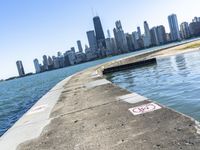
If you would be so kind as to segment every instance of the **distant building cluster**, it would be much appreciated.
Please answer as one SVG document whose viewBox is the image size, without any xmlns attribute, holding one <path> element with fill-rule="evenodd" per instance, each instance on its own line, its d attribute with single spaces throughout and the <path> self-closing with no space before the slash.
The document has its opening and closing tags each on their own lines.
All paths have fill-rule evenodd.
<svg viewBox="0 0 200 150">
<path fill-rule="evenodd" d="M 148 21 L 144 21 L 144 34 L 141 33 L 140 27 L 137 27 L 137 31 L 131 33 L 125 33 L 122 25 L 120 20 L 115 22 L 115 27 L 113 30 L 114 37 L 111 37 L 109 29 L 107 32 L 107 37 L 105 37 L 100 18 L 97 16 L 93 18 L 94 30 L 87 31 L 86 33 L 89 45 L 85 45 L 84 51 L 80 40 L 77 41 L 78 52 L 76 52 L 74 47 L 73 47 L 62 54 L 62 53 L 58 51 L 57 56 L 52 56 L 52 57 L 44 55 L 42 64 L 36 59 L 38 58 L 34 59 L 34 64 L 36 73 L 39 73 L 51 70 L 65 67 L 93 60 L 99 59 L 110 56 L 134 51 L 155 46 L 163 45 L 164 44 L 194 37 L 200 36 L 200 17 L 195 17 L 191 23 L 185 22 L 181 23 L 179 27 L 178 20 L 176 14 L 170 14 L 168 18 L 170 33 L 166 33 L 165 26 L 161 25 L 150 28 L 147 22 Z M 21 61 L 17 61 L 17 66 L 20 77 L 25 74 L 23 66 Z"/>
</svg>

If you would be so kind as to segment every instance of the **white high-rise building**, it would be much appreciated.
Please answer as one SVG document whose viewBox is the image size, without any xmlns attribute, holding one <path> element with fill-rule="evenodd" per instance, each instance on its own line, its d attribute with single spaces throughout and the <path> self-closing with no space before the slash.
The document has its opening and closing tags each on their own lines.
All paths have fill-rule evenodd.
<svg viewBox="0 0 200 150">
<path fill-rule="evenodd" d="M 143 38 L 142 37 L 141 30 L 139 26 L 137 27 L 137 31 L 139 39 Z"/>
<path fill-rule="evenodd" d="M 60 67 L 59 64 L 59 57 L 52 56 L 54 57 L 52 57 L 53 59 L 53 66 L 56 70 L 57 69 Z M 61 56 L 60 55 L 60 57 L 61 57 Z"/>
<path fill-rule="evenodd" d="M 75 50 L 72 46 L 71 50 L 69 50 L 65 52 L 65 57 L 67 55 L 69 59 L 69 63 L 70 65 L 74 65 L 76 63 Z"/>
<path fill-rule="evenodd" d="M 43 62 L 44 70 L 47 71 L 48 69 L 48 60 L 46 55 L 43 55 Z"/>
<path fill-rule="evenodd" d="M 184 39 L 186 39 L 190 37 L 190 33 L 189 24 L 186 22 L 182 22 L 184 23 L 181 23 L 180 27 L 181 37 Z"/>
<path fill-rule="evenodd" d="M 86 45 L 85 46 L 85 50 L 86 60 L 88 61 L 93 60 L 97 58 L 97 56 L 94 50 L 90 50 L 92 49 L 90 48 Z"/>
<path fill-rule="evenodd" d="M 176 14 L 171 14 L 173 15 L 169 15 L 168 18 L 168 19 L 170 30 L 171 39 L 172 41 L 181 40 L 181 36 L 180 35 L 178 22 Z"/>
<path fill-rule="evenodd" d="M 124 52 L 128 52 L 128 45 L 127 41 L 126 36 L 122 28 L 122 26 L 120 21 L 117 21 L 115 22 L 116 28 L 113 29 L 114 34 L 116 41 L 118 49 L 123 53 Z"/>
<path fill-rule="evenodd" d="M 167 41 L 166 36 L 165 27 L 162 25 L 160 25 L 156 27 L 157 31 L 157 33 L 158 39 L 160 44 L 165 44 Z"/>
<path fill-rule="evenodd" d="M 132 40 L 134 47 L 135 50 L 139 49 L 138 39 L 139 40 L 138 32 L 134 31 L 136 32 L 132 32 Z"/>
<path fill-rule="evenodd" d="M 200 22 L 200 17 L 193 17 L 195 18 L 191 21 L 194 22 Z"/>
<path fill-rule="evenodd" d="M 154 26 L 150 31 L 152 39 L 152 43 L 155 47 L 156 46 L 160 44 L 159 41 L 157 30 L 156 26 L 155 28 Z"/>
<path fill-rule="evenodd" d="M 147 22 L 148 21 L 144 21 L 144 32 L 145 30 L 144 39 L 144 47 L 149 47 L 151 44 L 151 36 L 149 26 Z"/>
<path fill-rule="evenodd" d="M 107 33 L 107 38 L 111 38 L 110 30 L 108 28 Z"/>
<path fill-rule="evenodd" d="M 19 75 L 20 76 L 24 76 L 25 74 L 25 72 L 23 66 L 22 61 L 18 60 L 16 63 Z"/>
<path fill-rule="evenodd" d="M 41 71 L 40 65 L 38 59 L 34 59 L 33 63 L 34 62 L 35 71 L 36 73 L 40 73 Z"/>
<path fill-rule="evenodd" d="M 52 66 L 53 65 L 53 61 L 51 57 L 49 55 L 48 58 L 48 66 Z"/>
</svg>

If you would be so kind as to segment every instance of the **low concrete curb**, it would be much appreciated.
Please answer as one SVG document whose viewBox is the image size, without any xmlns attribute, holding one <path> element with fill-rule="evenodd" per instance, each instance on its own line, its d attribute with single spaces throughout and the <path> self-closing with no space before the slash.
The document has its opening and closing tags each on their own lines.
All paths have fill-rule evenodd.
<svg viewBox="0 0 200 150">
<path fill-rule="evenodd" d="M 26 113 L 0 138 L 0 149 L 3 150 L 14 150 L 16 149 L 18 145 L 28 140 L 36 138 L 40 135 L 44 127 L 49 124 L 51 120 L 50 115 L 51 112 L 53 108 L 59 99 L 60 95 L 61 94 L 63 90 L 63 86 L 69 81 L 71 77 L 69 77 L 59 83 L 46 94 Z"/>
<path fill-rule="evenodd" d="M 24 150 L 51 150 L 55 149 L 64 150 L 122 150 L 136 149 L 141 150 L 168 149 L 173 150 L 181 149 L 190 150 L 188 149 L 196 150 L 200 149 L 200 136 L 197 132 L 199 127 L 198 122 L 187 116 L 165 107 L 150 100 L 136 93 L 132 93 L 113 84 L 109 81 L 107 81 L 103 75 L 103 70 L 110 67 L 113 67 L 145 60 L 150 54 L 141 54 L 143 55 L 118 60 L 88 69 L 71 77 L 71 78 L 64 86 L 60 97 L 57 103 L 53 109 L 50 118 L 52 118 L 50 124 L 46 126 L 39 138 L 32 140 L 20 145 L 17 149 Z"/>
</svg>

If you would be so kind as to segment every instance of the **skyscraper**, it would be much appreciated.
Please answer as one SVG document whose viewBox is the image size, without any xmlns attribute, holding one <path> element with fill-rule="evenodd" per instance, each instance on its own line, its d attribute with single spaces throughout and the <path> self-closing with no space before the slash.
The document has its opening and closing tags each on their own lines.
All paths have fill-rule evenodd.
<svg viewBox="0 0 200 150">
<path fill-rule="evenodd" d="M 146 47 L 149 47 L 151 44 L 151 38 L 149 26 L 147 22 L 148 21 L 144 21 L 144 26 L 145 36 L 144 40 L 145 38 L 144 43 L 145 48 Z"/>
<path fill-rule="evenodd" d="M 49 66 L 53 65 L 53 61 L 51 57 L 49 55 L 48 58 L 48 66 Z"/>
<path fill-rule="evenodd" d="M 82 45 L 80 40 L 78 40 L 77 43 L 78 48 L 80 53 L 83 53 L 83 50 Z"/>
<path fill-rule="evenodd" d="M 49 55 L 48 58 L 48 70 L 52 70 L 54 66 L 53 64 L 53 60 Z"/>
<path fill-rule="evenodd" d="M 25 72 L 23 66 L 22 61 L 18 60 L 16 63 L 19 75 L 20 76 L 24 76 L 25 74 Z"/>
<path fill-rule="evenodd" d="M 40 65 L 38 59 L 34 59 L 33 63 L 34 62 L 35 71 L 36 73 L 40 73 L 41 71 Z"/>
<path fill-rule="evenodd" d="M 63 54 L 59 51 L 58 53 L 57 51 L 57 57 L 61 57 L 62 55 Z"/>
<path fill-rule="evenodd" d="M 97 16 L 93 18 L 94 27 L 96 35 L 97 44 L 98 48 L 102 49 L 103 47 L 105 49 L 106 48 L 105 37 L 102 26 L 99 16 Z"/>
<path fill-rule="evenodd" d="M 87 35 L 88 41 L 90 48 L 92 51 L 96 51 L 97 49 L 97 45 L 96 38 L 94 30 L 90 30 L 92 31 L 87 31 Z"/>
<path fill-rule="evenodd" d="M 195 37 L 200 36 L 200 22 L 191 22 L 189 25 L 190 30 L 191 34 L 191 35 Z"/>
<path fill-rule="evenodd" d="M 140 27 L 138 26 L 137 28 L 138 38 L 141 39 L 141 35 L 142 36 Z"/>
<path fill-rule="evenodd" d="M 169 25 L 170 29 L 171 39 L 173 41 L 181 40 L 179 29 L 178 21 L 177 18 L 176 14 L 171 14 L 173 15 L 169 15 L 168 18 Z"/>
<path fill-rule="evenodd" d="M 74 54 L 75 52 L 75 48 L 73 47 L 71 47 L 71 50 Z"/>
<path fill-rule="evenodd" d="M 186 39 L 190 37 L 190 33 L 189 24 L 186 22 L 182 22 L 184 23 L 181 23 L 180 27 L 181 37 L 184 39 Z"/>
<path fill-rule="evenodd" d="M 134 45 L 132 39 L 132 34 L 126 33 L 125 35 L 126 37 L 128 49 L 129 51 L 133 51 L 134 49 Z"/>
<path fill-rule="evenodd" d="M 138 39 L 139 40 L 138 32 L 134 31 L 133 33 L 132 31 L 132 40 L 134 47 L 135 50 L 139 49 Z"/>
<path fill-rule="evenodd" d="M 200 17 L 193 17 L 195 18 L 191 21 L 194 22 L 200 22 Z"/>
<path fill-rule="evenodd" d="M 113 29 L 114 34 L 116 41 L 118 49 L 123 53 L 126 52 L 128 52 L 128 45 L 125 33 L 124 33 L 120 20 L 115 22 L 116 28 Z"/>
<path fill-rule="evenodd" d="M 59 64 L 59 57 L 52 56 L 54 57 L 52 57 L 53 59 L 53 65 L 54 69 L 58 69 L 60 67 Z M 60 55 L 60 57 L 61 57 L 61 56 Z"/>
<path fill-rule="evenodd" d="M 63 63 L 67 63 L 65 65 L 69 66 L 67 65 L 73 65 L 77 62 L 76 61 L 75 53 L 72 46 L 71 50 L 66 51 L 64 55 L 65 59 L 64 57 L 65 60 L 63 61 L 67 61 Z"/>
<path fill-rule="evenodd" d="M 110 30 L 108 28 L 107 33 L 108 38 L 111 38 Z"/>
<path fill-rule="evenodd" d="M 159 43 L 161 44 L 165 44 L 167 41 L 165 29 L 166 28 L 162 25 L 158 26 L 157 25 L 156 31 L 157 29 L 157 34 Z"/>
<path fill-rule="evenodd" d="M 107 30 L 107 38 L 105 39 L 106 45 L 106 56 L 109 56 L 113 54 L 114 53 L 113 49 L 114 51 L 111 38 L 110 32 L 111 31 Z"/>
<path fill-rule="evenodd" d="M 43 66 L 45 71 L 49 70 L 48 69 L 48 60 L 46 55 L 43 55 Z"/>
<path fill-rule="evenodd" d="M 155 27 L 153 27 L 150 31 L 151 35 L 152 39 L 151 37 L 152 43 L 152 45 L 156 46 L 159 45 L 159 41 L 157 32 L 157 28 Z"/>
</svg>

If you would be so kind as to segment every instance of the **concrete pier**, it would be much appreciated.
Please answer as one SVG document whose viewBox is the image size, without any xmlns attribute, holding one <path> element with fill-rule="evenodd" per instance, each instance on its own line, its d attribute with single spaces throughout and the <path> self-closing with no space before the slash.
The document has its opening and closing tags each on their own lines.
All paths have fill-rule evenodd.
<svg viewBox="0 0 200 150">
<path fill-rule="evenodd" d="M 152 53 L 148 53 L 135 57 L 130 57 L 122 59 L 91 68 L 72 76 L 68 82 L 63 85 L 61 94 L 57 103 L 53 109 L 50 116 L 51 121 L 43 130 L 42 134 L 37 138 L 26 142 L 17 147 L 20 150 L 155 150 L 159 149 L 174 150 L 182 149 L 187 150 L 199 150 L 200 146 L 199 123 L 191 118 L 154 102 L 151 100 L 136 93 L 132 93 L 113 84 L 107 80 L 103 74 L 103 71 L 109 68 L 130 64 L 135 62 L 147 60 Z"/>
</svg>

